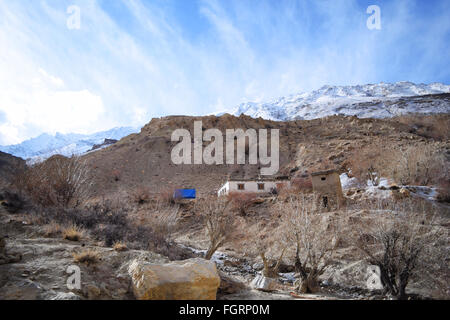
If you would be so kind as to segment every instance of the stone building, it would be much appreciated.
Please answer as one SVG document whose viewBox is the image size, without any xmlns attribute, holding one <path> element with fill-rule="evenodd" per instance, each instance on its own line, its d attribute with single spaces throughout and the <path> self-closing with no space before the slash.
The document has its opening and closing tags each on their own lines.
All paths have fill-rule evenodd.
<svg viewBox="0 0 450 320">
<path fill-rule="evenodd" d="M 318 195 L 319 207 L 329 210 L 339 208 L 343 203 L 344 199 L 339 175 L 336 170 L 329 170 L 325 171 L 322 171 L 311 173 L 312 183 L 313 187 L 313 191 Z"/>
<path fill-rule="evenodd" d="M 217 192 L 218 196 L 227 195 L 231 192 L 240 193 L 245 193 L 249 192 L 254 193 L 271 193 L 275 191 L 278 191 L 282 188 L 290 188 L 290 180 L 286 179 L 266 179 L 229 179 Z"/>
</svg>

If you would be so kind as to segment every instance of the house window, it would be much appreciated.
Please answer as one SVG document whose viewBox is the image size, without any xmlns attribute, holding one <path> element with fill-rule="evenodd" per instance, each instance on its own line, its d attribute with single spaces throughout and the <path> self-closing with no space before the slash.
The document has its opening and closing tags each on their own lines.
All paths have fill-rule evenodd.
<svg viewBox="0 0 450 320">
<path fill-rule="evenodd" d="M 326 180 L 326 177 L 321 177 L 321 180 L 324 181 Z"/>
<path fill-rule="evenodd" d="M 264 183 L 258 183 L 258 190 L 264 190 Z"/>
<path fill-rule="evenodd" d="M 237 186 L 238 190 L 244 190 L 245 189 L 245 185 L 243 184 L 238 184 Z"/>
</svg>

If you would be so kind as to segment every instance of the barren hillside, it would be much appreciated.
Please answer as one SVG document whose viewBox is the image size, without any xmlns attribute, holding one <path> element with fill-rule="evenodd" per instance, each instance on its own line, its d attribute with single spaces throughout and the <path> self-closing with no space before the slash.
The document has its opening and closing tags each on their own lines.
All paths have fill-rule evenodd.
<svg viewBox="0 0 450 320">
<path fill-rule="evenodd" d="M 171 162 L 170 153 L 177 142 L 171 142 L 171 134 L 175 129 L 184 128 L 189 130 L 193 140 L 193 124 L 200 119 L 203 123 L 203 129 L 218 128 L 224 135 L 226 129 L 243 128 L 241 129 L 255 128 L 280 129 L 280 175 L 296 176 L 319 169 L 332 166 L 344 171 L 354 157 L 362 152 L 383 148 L 388 155 L 390 150 L 399 151 L 412 146 L 419 148 L 427 146 L 448 157 L 449 151 L 448 137 L 436 139 L 426 134 L 412 122 L 399 121 L 402 119 L 362 119 L 346 116 L 333 116 L 320 119 L 280 122 L 253 118 L 243 115 L 237 117 L 226 114 L 220 117 L 212 116 L 199 117 L 173 116 L 155 119 L 142 128 L 140 133 L 127 136 L 112 146 L 84 156 L 92 169 L 93 196 L 109 196 L 118 192 L 123 192 L 139 186 L 148 186 L 153 193 L 171 187 L 196 187 L 200 194 L 215 193 L 228 176 L 248 178 L 257 177 L 260 172 L 260 165 L 176 165 Z M 444 128 L 448 123 L 449 115 L 436 115 L 431 118 L 444 120 Z M 210 142 L 204 142 L 205 147 Z"/>
</svg>

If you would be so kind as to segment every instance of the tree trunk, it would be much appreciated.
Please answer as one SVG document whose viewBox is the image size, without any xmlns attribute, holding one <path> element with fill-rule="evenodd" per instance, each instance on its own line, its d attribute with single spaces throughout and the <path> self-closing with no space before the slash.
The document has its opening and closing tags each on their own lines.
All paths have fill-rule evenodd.
<svg viewBox="0 0 450 320">
<path fill-rule="evenodd" d="M 319 291 L 319 288 L 317 280 L 315 276 L 309 275 L 308 276 L 305 280 L 304 278 L 300 277 L 296 290 L 299 293 L 315 293 Z"/>
</svg>

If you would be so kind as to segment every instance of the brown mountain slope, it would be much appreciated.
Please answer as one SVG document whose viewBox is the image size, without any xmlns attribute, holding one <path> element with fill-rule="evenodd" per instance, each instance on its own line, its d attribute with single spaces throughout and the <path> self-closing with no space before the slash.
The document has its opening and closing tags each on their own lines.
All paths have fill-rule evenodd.
<svg viewBox="0 0 450 320">
<path fill-rule="evenodd" d="M 0 189 L 1 189 L 9 184 L 17 172 L 25 167 L 25 161 L 22 159 L 11 155 L 6 153 L 0 152 Z"/>
<path fill-rule="evenodd" d="M 195 187 L 200 194 L 215 193 L 226 180 L 228 176 L 247 178 L 258 177 L 261 166 L 248 164 L 242 165 L 176 165 L 171 162 L 171 150 L 178 142 L 171 142 L 171 134 L 175 129 L 184 128 L 189 130 L 193 140 L 193 127 L 194 121 L 202 120 L 203 129 L 218 128 L 224 135 L 226 129 L 240 128 L 244 129 L 253 128 L 280 129 L 280 167 L 279 174 L 292 176 L 331 166 L 344 170 L 351 159 L 360 153 L 381 146 L 396 151 L 411 145 L 422 146 L 427 145 L 442 152 L 449 152 L 449 141 L 438 142 L 414 132 L 410 125 L 394 120 L 372 119 L 359 119 L 355 117 L 335 116 L 313 120 L 303 120 L 280 122 L 252 118 L 244 115 L 237 117 L 226 114 L 220 117 L 212 116 L 199 117 L 175 116 L 154 119 L 142 128 L 140 133 L 127 136 L 112 146 L 83 156 L 92 169 L 92 195 L 97 197 L 102 196 L 111 196 L 117 193 L 125 193 L 139 186 L 146 186 L 155 193 L 168 188 L 179 187 Z M 204 142 L 205 147 L 210 142 Z"/>
</svg>

